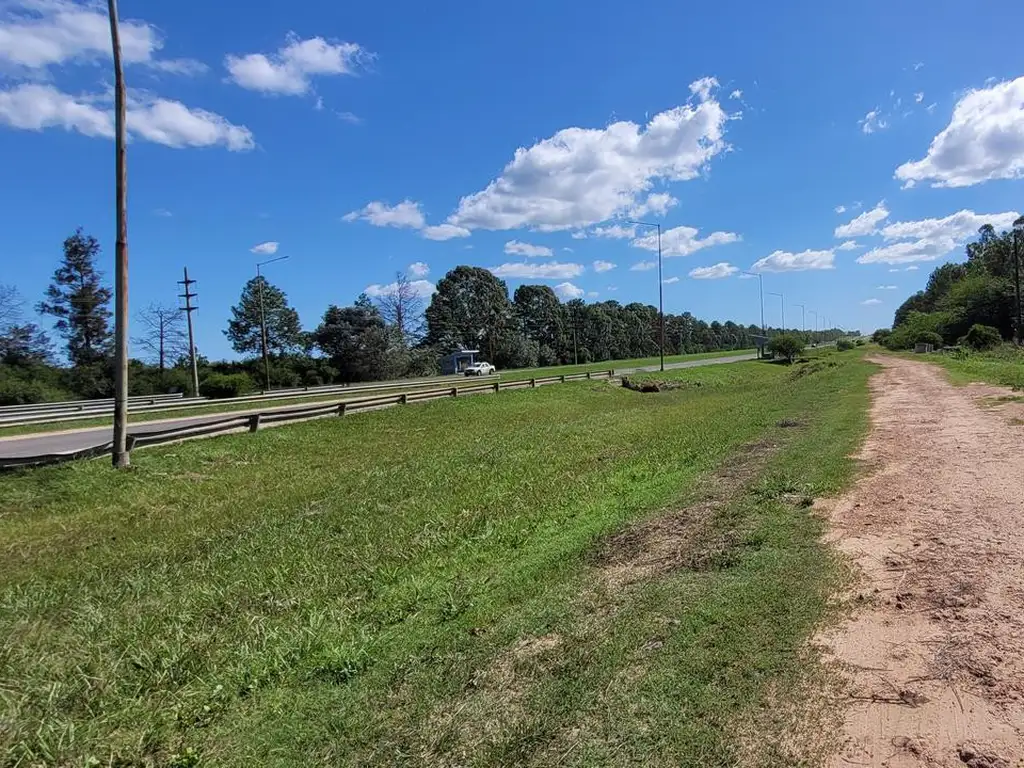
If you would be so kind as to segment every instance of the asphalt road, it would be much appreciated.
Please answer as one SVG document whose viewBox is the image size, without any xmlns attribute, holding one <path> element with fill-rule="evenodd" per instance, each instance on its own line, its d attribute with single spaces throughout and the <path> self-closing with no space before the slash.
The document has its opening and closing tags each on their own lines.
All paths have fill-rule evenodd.
<svg viewBox="0 0 1024 768">
<path fill-rule="evenodd" d="M 35 456 L 76 451 L 103 444 L 111 439 L 111 427 L 97 427 L 84 429 L 42 433 L 0 439 L 0 459 Z M 267 410 L 286 411 L 292 409 L 269 404 L 246 411 L 234 411 L 225 413 L 129 424 L 129 434 L 139 435 L 166 430 L 173 427 L 198 426 L 228 417 L 234 417 Z M 677 369 L 738 362 L 755 359 L 754 352 L 732 356 L 688 361 L 666 364 L 666 369 Z M 660 366 L 656 365 L 616 370 L 617 374 L 658 371 Z M 309 402 L 292 408 L 299 409 L 311 407 Z"/>
</svg>

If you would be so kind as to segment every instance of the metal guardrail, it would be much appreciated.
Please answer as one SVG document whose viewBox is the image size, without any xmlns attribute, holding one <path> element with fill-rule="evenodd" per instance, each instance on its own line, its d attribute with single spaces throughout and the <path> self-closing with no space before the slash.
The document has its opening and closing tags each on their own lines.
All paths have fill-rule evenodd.
<svg viewBox="0 0 1024 768">
<path fill-rule="evenodd" d="M 56 411 L 67 410 L 72 411 L 86 409 L 113 408 L 114 402 L 112 398 L 64 401 L 0 406 L 0 416 L 14 415 L 39 411 Z M 203 398 L 185 398 L 184 393 L 176 393 L 172 394 L 163 394 L 132 396 L 128 398 L 128 405 L 150 403 L 169 403 Z"/>
<path fill-rule="evenodd" d="M 611 379 L 616 374 L 613 370 L 517 380 L 506 382 L 495 381 L 467 386 L 453 386 L 424 391 L 420 390 L 315 404 L 305 407 L 249 413 L 196 424 L 172 427 L 162 431 L 128 435 L 128 450 L 200 437 L 231 433 L 241 430 L 255 432 L 265 425 L 304 421 L 331 416 L 344 416 L 361 411 L 374 410 L 415 403 L 474 394 L 495 393 L 505 390 L 533 388 L 550 384 L 593 379 Z M 101 444 L 70 452 L 11 458 L 0 458 L 0 471 L 55 464 L 82 459 L 109 455 L 112 449 L 112 441 L 106 441 Z"/>
</svg>

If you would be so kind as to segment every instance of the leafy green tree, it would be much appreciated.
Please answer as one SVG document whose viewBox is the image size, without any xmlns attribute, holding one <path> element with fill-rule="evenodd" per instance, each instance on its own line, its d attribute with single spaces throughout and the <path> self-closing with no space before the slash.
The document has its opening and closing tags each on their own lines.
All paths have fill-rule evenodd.
<svg viewBox="0 0 1024 768">
<path fill-rule="evenodd" d="M 56 331 L 66 341 L 68 357 L 74 366 L 95 364 L 108 355 L 111 336 L 108 324 L 111 314 L 108 308 L 112 292 L 101 284 L 102 273 L 97 270 L 95 262 L 100 252 L 100 245 L 94 237 L 85 235 L 80 228 L 64 241 L 62 264 L 54 271 L 53 279 L 45 294 L 45 299 L 37 305 L 38 312 L 56 317 L 54 325 Z"/>
<path fill-rule="evenodd" d="M 768 346 L 769 351 L 774 355 L 784 358 L 788 363 L 792 363 L 804 350 L 804 342 L 797 335 L 783 333 L 775 336 L 769 341 Z"/>
<path fill-rule="evenodd" d="M 237 353 L 257 353 L 261 352 L 260 289 L 262 283 L 262 298 L 265 316 L 268 354 L 281 355 L 303 348 L 305 340 L 297 312 L 288 303 L 286 294 L 282 290 L 271 284 L 262 276 L 249 280 L 244 287 L 238 304 L 231 308 L 232 317 L 225 334 Z"/>
<path fill-rule="evenodd" d="M 515 317 L 525 338 L 534 341 L 540 346 L 547 347 L 551 350 L 557 350 L 563 343 L 564 326 L 563 319 L 564 314 L 562 305 L 555 293 L 549 286 L 533 285 L 521 285 L 516 289 L 513 299 L 513 306 Z"/>
<path fill-rule="evenodd" d="M 361 296 L 352 307 L 329 306 L 321 323 L 312 335 L 317 347 L 328 357 L 340 380 L 345 381 L 382 380 L 402 376 L 410 365 L 409 352 L 398 326 L 386 324 L 379 311 L 365 296 Z"/>
<path fill-rule="evenodd" d="M 506 284 L 486 269 L 468 266 L 458 266 L 441 279 L 426 311 L 427 330 L 426 343 L 445 353 L 459 347 L 481 349 L 485 355 L 493 357 L 503 332 L 509 326 L 512 315 Z"/>
<path fill-rule="evenodd" d="M 52 362 L 52 345 L 47 335 L 36 325 L 30 324 L 11 325 L 0 331 L 0 362 L 10 365 L 41 364 L 48 364 Z"/>
</svg>

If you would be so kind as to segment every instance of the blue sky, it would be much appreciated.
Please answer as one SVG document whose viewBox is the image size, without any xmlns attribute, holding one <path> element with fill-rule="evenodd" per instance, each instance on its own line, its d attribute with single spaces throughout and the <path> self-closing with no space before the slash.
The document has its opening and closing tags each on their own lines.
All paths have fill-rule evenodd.
<svg viewBox="0 0 1024 768">
<path fill-rule="evenodd" d="M 266 269 L 312 329 L 329 303 L 349 303 L 368 286 L 384 286 L 412 263 L 425 289 L 458 263 L 495 268 L 511 286 L 542 281 L 566 296 L 657 303 L 657 271 L 635 268 L 655 258 L 652 239 L 621 221 L 635 215 L 664 226 L 666 311 L 757 323 L 756 285 L 733 270 L 762 270 L 766 290 L 784 293 L 790 326 L 803 303 L 840 325 L 868 330 L 889 324 L 894 308 L 985 221 L 1005 227 L 1024 206 L 1024 70 L 1018 48 L 1024 8 L 1012 1 L 987 3 L 982 14 L 955 2 L 644 3 L 641 10 L 610 2 L 429 3 L 341 4 L 324 2 L 235 4 L 122 0 L 120 10 L 131 99 L 129 169 L 131 305 L 173 302 L 183 265 L 198 279 L 197 345 L 212 359 L 232 355 L 222 333 L 231 307 L 259 258 L 291 257 Z M 14 284 L 33 303 L 39 299 L 59 258 L 61 240 L 78 225 L 101 240 L 107 277 L 113 279 L 113 146 L 110 140 L 110 71 L 103 6 L 67 0 L 0 0 L 0 146 L 5 182 L 0 188 L 0 283 Z M 779 299 L 766 297 L 768 322 L 778 323 Z"/>
</svg>

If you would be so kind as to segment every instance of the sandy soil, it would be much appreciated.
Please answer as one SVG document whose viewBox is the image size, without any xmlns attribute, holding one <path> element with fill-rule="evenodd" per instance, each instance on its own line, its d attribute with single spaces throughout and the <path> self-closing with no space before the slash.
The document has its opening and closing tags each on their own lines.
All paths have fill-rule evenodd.
<svg viewBox="0 0 1024 768">
<path fill-rule="evenodd" d="M 829 511 L 835 545 L 854 560 L 864 576 L 855 586 L 851 618 L 819 640 L 839 663 L 846 679 L 843 749 L 828 762 L 829 766 L 950 766 L 984 768 L 1024 766 L 1024 437 L 1020 404 L 999 402 L 1009 391 L 981 386 L 954 388 L 939 369 L 923 363 L 888 357 L 875 360 L 885 368 L 873 380 L 872 430 L 860 456 L 871 467 L 868 475 Z"/>
</svg>

